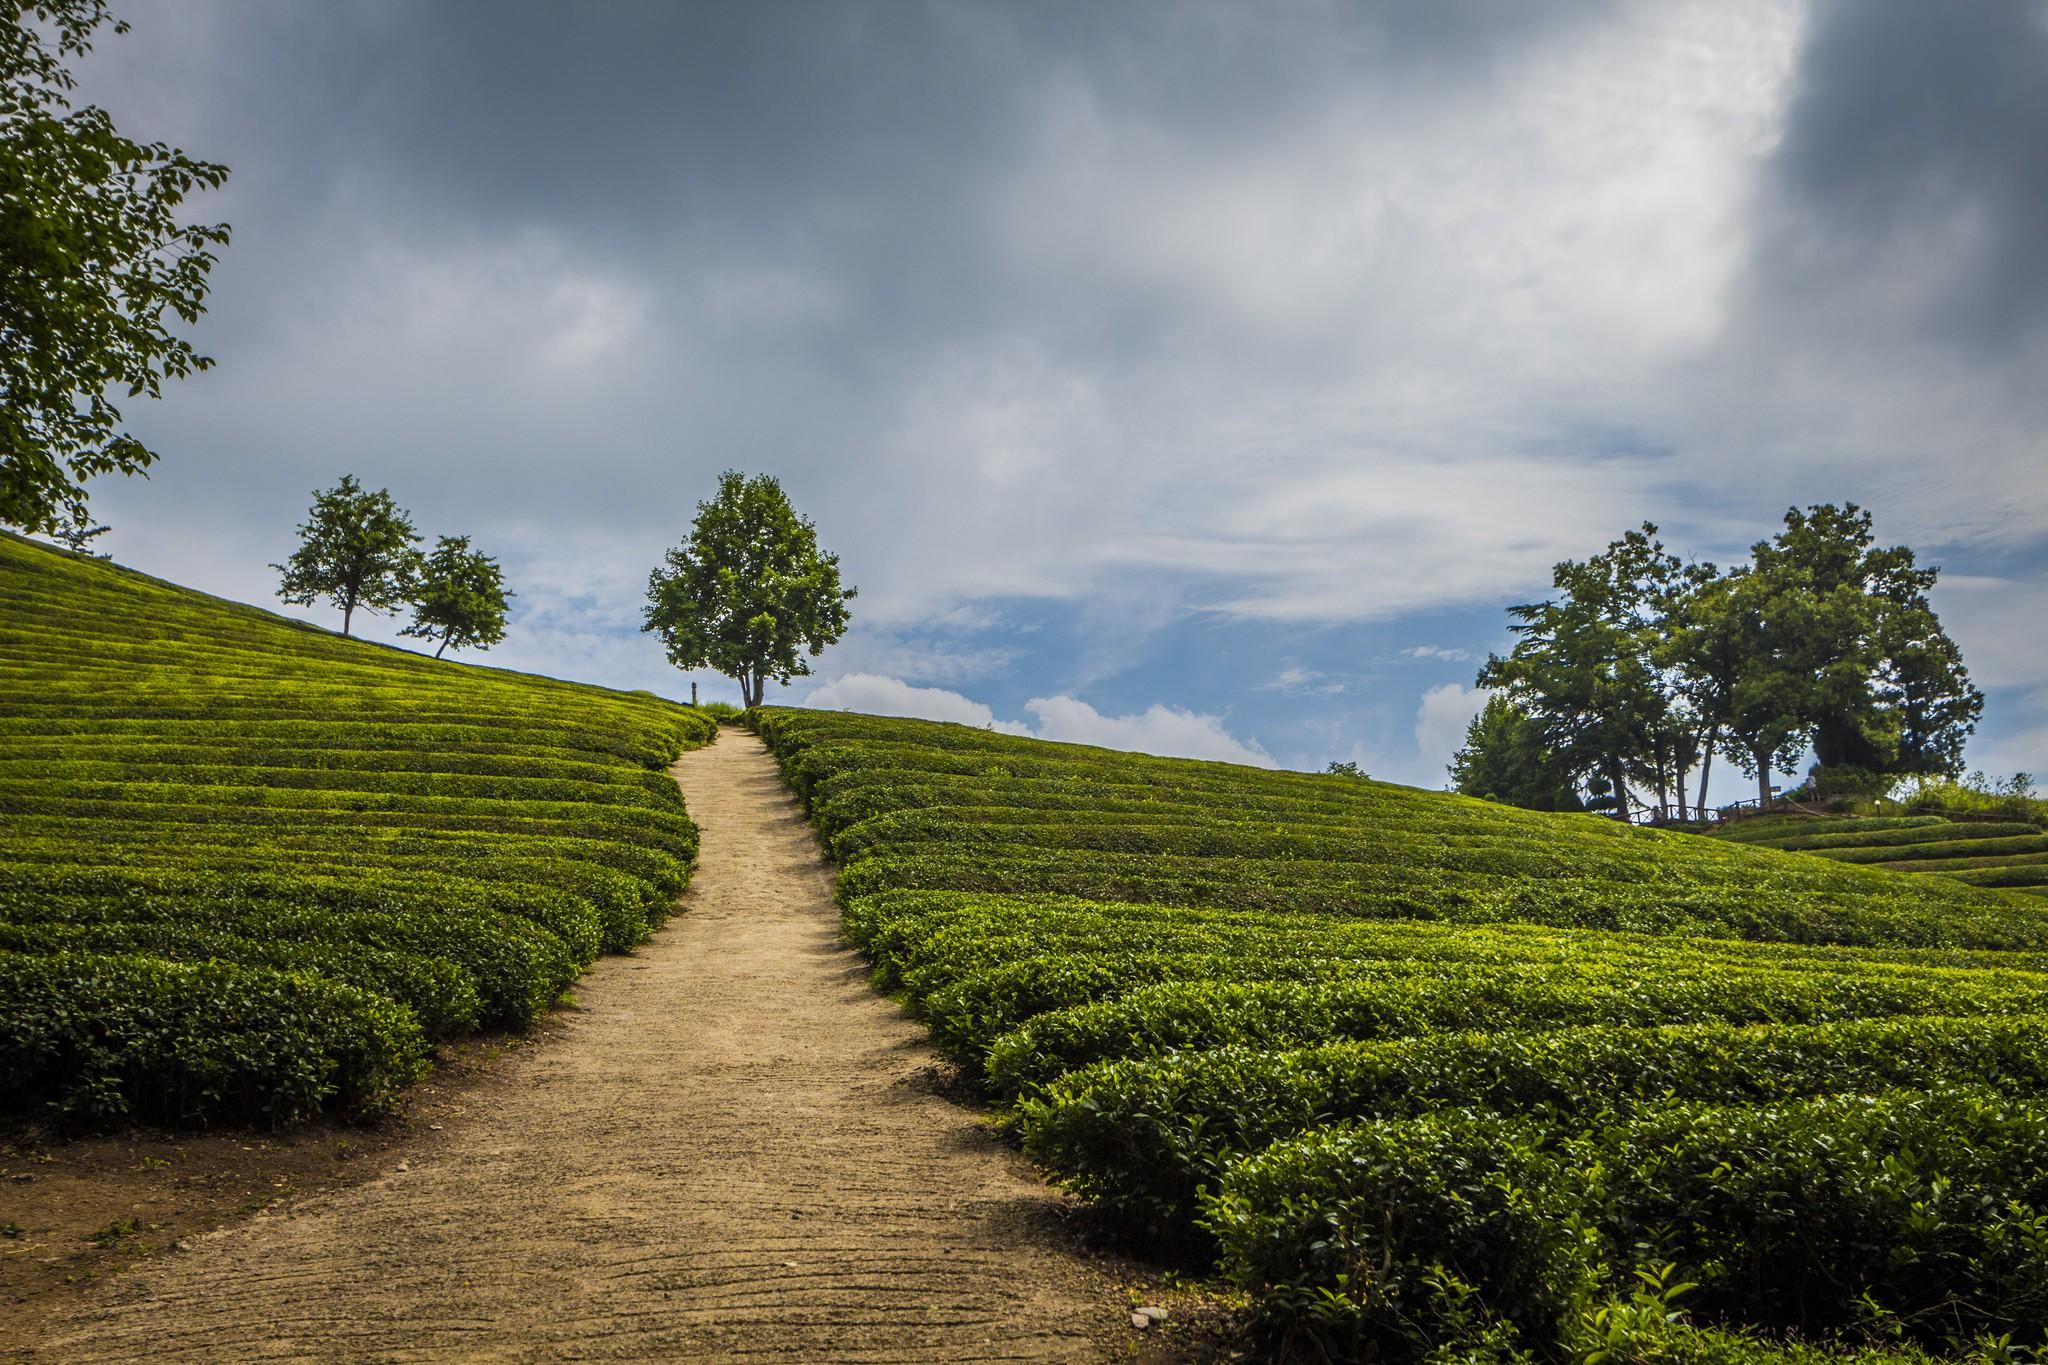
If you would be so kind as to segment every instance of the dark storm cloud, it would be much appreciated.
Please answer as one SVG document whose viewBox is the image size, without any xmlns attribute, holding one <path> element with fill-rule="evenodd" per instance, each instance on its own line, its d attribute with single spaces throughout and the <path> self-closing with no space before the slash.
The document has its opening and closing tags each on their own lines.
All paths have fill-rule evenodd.
<svg viewBox="0 0 2048 1365">
<path fill-rule="evenodd" d="M 776 472 L 862 587 L 858 625 L 827 667 L 939 687 L 1016 683 L 1003 715 L 1061 688 L 1139 717 L 1155 702 L 1266 714 L 1276 693 L 1197 691 L 1160 640 L 1196 618 L 1256 656 L 1312 627 L 1355 649 L 1360 622 L 1417 622 L 1397 644 L 1489 648 L 1438 619 L 1540 592 L 1548 567 L 1649 516 L 1713 558 L 1740 551 L 1787 501 L 1857 497 L 1895 537 L 2035 554 L 2048 530 L 2046 330 L 1997 352 L 2042 317 L 2040 31 L 2015 7 L 1717 0 L 1651 4 L 1298 0 L 838 0 L 699 3 L 446 0 L 117 0 L 136 28 L 92 58 L 88 91 L 126 127 L 230 164 L 234 179 L 197 208 L 236 225 L 198 341 L 221 365 L 132 414 L 165 457 L 153 477 L 96 492 L 117 556 L 212 590 L 263 601 L 311 490 L 345 471 L 393 489 L 430 532 L 463 531 L 505 559 L 521 597 L 500 661 L 628 685 L 670 685 L 659 650 L 636 631 L 645 575 L 724 466 Z M 1374 700 L 1388 734 L 1475 700 L 1459 663 L 1430 690 Z M 1985 621 L 2021 621 L 2010 586 L 1983 589 Z M 2037 577 L 2038 557 L 1979 576 Z M 1027 607 L 1066 629 L 1017 629 Z"/>
<path fill-rule="evenodd" d="M 214 129 L 224 155 L 271 178 L 249 194 L 280 194 L 301 213 L 338 195 L 361 195 L 380 228 L 427 236 L 544 227 L 649 272 L 739 243 L 817 265 L 858 296 L 847 314 L 862 343 L 822 331 L 811 342 L 832 356 L 885 356 L 957 329 L 1002 325 L 1043 281 L 1010 279 L 989 255 L 982 192 L 992 171 L 1013 163 L 1030 132 L 1032 104 L 1050 82 L 1079 83 L 1116 115 L 1145 119 L 1195 142 L 1254 148 L 1301 112 L 1354 84 L 1425 88 L 1432 101 L 1485 74 L 1493 58 L 1542 32 L 1594 17 L 1606 6 L 1538 7 L 1498 0 L 1436 4 L 1097 4 L 1092 0 L 977 6 L 889 0 L 813 4 L 519 3 L 300 8 L 236 5 L 215 10 L 212 59 L 238 74 L 240 117 Z M 1091 299 L 1098 342 L 1124 351 L 1137 342 L 1114 300 Z"/>
<path fill-rule="evenodd" d="M 1929 4 L 1916 0 L 1830 0 L 1814 17 L 1774 169 L 1789 219 L 1776 243 L 1785 253 L 1778 268 L 1846 284 L 1870 272 L 1924 271 L 1944 277 L 1944 288 L 1924 301 L 1924 320 L 1951 337 L 1988 348 L 2004 347 L 2048 317 L 2048 7 L 2035 0 L 1975 0 L 1962 4 Z"/>
</svg>

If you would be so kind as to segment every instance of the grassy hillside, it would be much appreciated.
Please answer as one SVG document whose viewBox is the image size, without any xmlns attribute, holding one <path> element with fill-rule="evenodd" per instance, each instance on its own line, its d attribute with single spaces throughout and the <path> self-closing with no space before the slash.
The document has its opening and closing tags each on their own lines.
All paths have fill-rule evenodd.
<svg viewBox="0 0 2048 1365">
<path fill-rule="evenodd" d="M 433 1040 L 533 1020 L 598 953 L 630 947 L 662 922 L 689 876 L 697 836 L 664 765 L 716 733 L 707 717 L 657 699 L 447 662 L 357 641 L 8 536 L 0 536 L 0 1115 L 100 1124 L 134 1120 L 287 1123 L 321 1111 L 374 1109 L 422 1073 Z"/>
<path fill-rule="evenodd" d="M 1768 1340 L 1790 1330 L 1849 1349 L 1839 1331 L 1892 1324 L 1931 1345 L 1988 1331 L 2037 1340 L 2048 1321 L 2048 976 L 2048 904 L 1999 892 L 1577 816 L 1546 815 L 1335 775 L 1282 773 L 1036 742 L 934 723 L 771 708 L 757 722 L 837 861 L 847 932 L 955 1059 L 1009 1109 L 1028 1152 L 1134 1239 L 1217 1265 L 1248 1289 L 1275 1343 L 1311 1356 L 1400 1360 L 1448 1343 L 1561 1355 L 1759 1359 L 1799 1354 Z M 1632 1294 L 1675 1262 L 1693 1326 Z"/>
<path fill-rule="evenodd" d="M 1931 873 L 1976 886 L 2004 888 L 2048 897 L 2048 830 L 2037 820 L 2000 816 L 1960 819 L 1936 814 L 1871 817 L 1768 816 L 1735 822 L 1716 833 L 1721 839 L 1754 847 L 1808 852 L 1840 862 L 1879 866 L 1892 872 Z"/>
</svg>

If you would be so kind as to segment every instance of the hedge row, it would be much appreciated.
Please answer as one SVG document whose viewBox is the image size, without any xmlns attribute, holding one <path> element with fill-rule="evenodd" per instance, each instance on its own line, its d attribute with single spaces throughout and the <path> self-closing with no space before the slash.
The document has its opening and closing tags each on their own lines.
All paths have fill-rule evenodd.
<svg viewBox="0 0 2048 1365">
<path fill-rule="evenodd" d="M 1272 772 L 1031 741 L 935 723 L 773 709 L 753 717 L 836 859 L 846 934 L 954 1060 L 1004 1105 L 1029 1154 L 1127 1232 L 1164 1251 L 1212 1253 L 1248 1291 L 1276 1350 L 1328 1360 L 1541 1359 L 1772 1361 L 1926 1360 L 1922 1349 L 2041 1330 L 2035 1297 L 2048 1238 L 2026 1170 L 2041 1159 L 2034 1100 L 2048 1084 L 2048 904 L 2013 894 L 1580 816 L 1550 816 L 1344 777 Z M 1942 829 L 1912 820 L 1884 848 L 1943 851 Z M 1904 1338 L 1875 1346 L 1854 1333 L 1890 1322 Z"/>
<path fill-rule="evenodd" d="M 0 537 L 0 1082 L 0 1116 L 102 1126 L 130 1121 L 290 1123 L 320 1112 L 378 1108 L 418 1074 L 431 1041 L 534 1020 L 599 952 L 629 949 L 661 924 L 690 875 L 697 833 L 664 766 L 717 732 L 710 716 L 655 699 L 446 662 L 351 640 L 7 536 Z"/>
<path fill-rule="evenodd" d="M 1579 1125 L 1658 1099 L 1684 1098 L 1719 1104 L 1764 1102 L 1818 1094 L 1976 1084 L 2038 1094 L 2048 1081 L 2048 1016 L 2009 1018 L 1913 1017 L 1806 1025 L 1693 1024 L 1652 1028 L 1593 1026 L 1530 1032 L 1463 1032 L 1381 1043 L 1339 1043 L 1293 1053 L 1226 1048 L 1155 1060 L 1107 1063 L 1064 1078 L 1021 1107 L 1025 1149 L 1126 1225 L 1164 1242 L 1179 1243 L 1192 1233 L 1198 1191 L 1213 1186 L 1243 1154 L 1336 1119 L 1416 1117 L 1438 1109 L 1477 1108 L 1501 1114 L 1540 1110 L 1554 1122 Z"/>
<path fill-rule="evenodd" d="M 1399 1353 L 1404 1344 L 1471 1335 L 1475 1320 L 1538 1349 L 1585 1331 L 1572 1317 L 1599 1290 L 1623 1290 L 1646 1266 L 1674 1262 L 1696 1286 L 1690 1306 L 1716 1319 L 1824 1337 L 1877 1316 L 1932 1343 L 2003 1337 L 2028 1344 L 2048 1333 L 2048 1105 L 1980 1090 L 1835 1096 L 1760 1106 L 1661 1104 L 1624 1121 L 1573 1133 L 1541 1121 L 1462 1110 L 1398 1121 L 1332 1125 L 1265 1149 L 1236 1167 L 1207 1206 L 1206 1221 L 1234 1275 L 1251 1288 L 1272 1332 L 1338 1360 Z"/>
</svg>

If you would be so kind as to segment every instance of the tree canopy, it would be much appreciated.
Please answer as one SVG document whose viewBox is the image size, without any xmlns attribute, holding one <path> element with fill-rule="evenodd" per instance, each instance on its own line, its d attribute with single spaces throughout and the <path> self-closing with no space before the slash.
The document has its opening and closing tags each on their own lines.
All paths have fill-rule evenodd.
<svg viewBox="0 0 2048 1365">
<path fill-rule="evenodd" d="M 414 589 L 414 617 L 399 633 L 404 636 L 440 640 L 434 656 L 438 659 L 450 646 L 488 648 L 504 639 L 509 593 L 504 586 L 501 568 L 495 559 L 471 550 L 469 537 L 438 537 L 436 549 L 420 565 Z"/>
<path fill-rule="evenodd" d="M 1546 746 L 1542 726 L 1507 696 L 1495 693 L 1468 726 L 1465 742 L 1448 767 L 1455 791 L 1534 810 L 1575 811 L 1585 808 L 1573 769 Z"/>
<path fill-rule="evenodd" d="M 672 664 L 681 669 L 711 668 L 738 681 L 746 706 L 760 705 L 768 679 L 783 683 L 810 672 L 804 655 L 815 657 L 845 634 L 856 589 L 841 586 L 838 555 L 819 550 L 814 523 L 796 513 L 776 478 L 764 475 L 751 477 L 729 470 L 721 475 L 716 496 L 700 504 L 689 540 L 667 552 L 665 564 L 651 573 L 643 630 L 660 634 Z"/>
<path fill-rule="evenodd" d="M 164 380 L 206 369 L 213 363 L 168 329 L 170 318 L 192 325 L 202 313 L 215 247 L 228 242 L 228 226 L 180 223 L 180 208 L 193 192 L 221 186 L 229 172 L 159 142 L 143 145 L 120 134 L 104 109 L 69 105 L 76 81 L 65 60 L 84 55 L 103 24 L 124 33 L 103 0 L 0 0 L 0 296 L 0 520 L 33 532 L 51 532 L 63 523 L 87 526 L 85 481 L 98 474 L 143 472 L 158 455 L 123 428 L 123 414 L 111 395 L 157 397 Z"/>
<path fill-rule="evenodd" d="M 397 507 L 388 489 L 365 491 L 353 476 L 344 476 L 333 490 L 317 491 L 306 522 L 299 527 L 301 545 L 284 565 L 272 564 L 282 575 L 278 596 L 290 604 L 307 605 L 326 597 L 343 611 L 343 635 L 350 634 L 353 612 L 359 608 L 373 612 L 390 611 L 412 599 L 422 563 L 417 544 L 421 539 L 406 512 Z"/>
<path fill-rule="evenodd" d="M 1658 813 L 1685 814 L 1684 777 L 1698 764 L 1700 809 L 1717 747 L 1757 779 L 1760 803 L 1771 802 L 1771 775 L 1789 768 L 1808 747 L 1838 787 L 1848 780 L 1956 772 L 1983 701 L 1927 599 L 1939 571 L 1918 565 L 1909 548 L 1876 546 L 1870 514 L 1851 503 L 1788 510 L 1779 534 L 1752 547 L 1751 562 L 1723 572 L 1711 564 L 1687 564 L 1666 552 L 1647 522 L 1583 563 L 1568 561 L 1554 567 L 1552 599 L 1509 609 L 1519 639 L 1509 655 L 1489 658 L 1478 682 L 1504 692 L 1534 727 L 1535 742 L 1581 785 L 1596 779 L 1614 792 L 1618 814 L 1630 813 L 1629 782 L 1652 789 Z M 1481 735 L 1492 748 L 1507 745 L 1505 721 Z"/>
</svg>

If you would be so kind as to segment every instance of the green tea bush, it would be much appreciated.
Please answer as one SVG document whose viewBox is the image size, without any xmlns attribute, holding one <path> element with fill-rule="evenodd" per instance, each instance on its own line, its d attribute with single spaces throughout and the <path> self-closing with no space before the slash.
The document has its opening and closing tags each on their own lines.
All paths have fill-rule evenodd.
<svg viewBox="0 0 2048 1365">
<path fill-rule="evenodd" d="M 1333 1119 L 1409 1117 L 1444 1108 L 1476 1108 L 1502 1114 L 1540 1110 L 1559 1122 L 1578 1124 L 1664 1098 L 1692 1098 L 1719 1104 L 1748 1103 L 1848 1090 L 1918 1089 L 1953 1083 L 2011 1086 L 2019 1094 L 2048 1088 L 2048 1017 L 1970 1018 L 1913 1017 L 1820 1025 L 1580 1027 L 1533 1032 L 1451 1033 L 1393 1042 L 1335 1044 L 1291 1053 L 1227 1048 L 1155 1059 L 1106 1063 L 1067 1076 L 1021 1107 L 1024 1148 L 1127 1226 L 1169 1244 L 1183 1239 L 1192 1227 L 1199 1190 L 1213 1186 L 1243 1154 Z"/>
<path fill-rule="evenodd" d="M 1229 1272 L 1252 1291 L 1275 1332 L 1305 1336 L 1335 1360 L 1413 1353 L 1417 1338 L 1501 1324 L 1538 1350 L 1584 1333 L 1589 1287 L 1624 1292 L 1641 1271 L 1669 1264 L 1697 1285 L 1687 1303 L 1714 1318 L 1823 1338 L 1881 1314 L 1932 1344 L 2000 1336 L 2035 1341 L 2048 1326 L 2048 1114 L 2039 1103 L 1965 1090 L 1829 1097 L 1760 1107 L 1670 1104 L 1582 1134 L 1561 1133 L 1540 1120 L 1468 1113 L 1325 1127 L 1268 1148 L 1234 1167 L 1205 1211 Z M 1463 1288 L 1463 1321 L 1430 1311 L 1447 1276 Z"/>
<path fill-rule="evenodd" d="M 1741 821 L 1716 838 L 1536 812 L 1374 782 L 1111 752 L 928 722 L 766 708 L 749 714 L 836 860 L 845 935 L 948 1055 L 1000 1102 L 1029 1155 L 1124 1231 L 1181 1256 L 1216 1252 L 1248 1291 L 1272 1352 L 1332 1360 L 1922 1362 L 1928 1348 L 1999 1356 L 2039 1337 L 2028 1277 L 2038 1275 L 2031 1108 L 2048 1084 L 2048 898 L 1963 883 L 2033 878 L 2035 826 L 1929 816 Z"/>
<path fill-rule="evenodd" d="M 0 1113 L 98 1128 L 125 1122 L 181 1123 L 220 1121 L 284 1126 L 327 1110 L 349 1115 L 379 1111 L 426 1070 L 425 1039 L 412 1012 L 391 999 L 314 975 L 215 962 L 181 963 L 150 957 L 64 952 L 30 955 L 0 951 L 0 1071 L 11 1083 L 0 1091 Z"/>
<path fill-rule="evenodd" d="M 0 535 L 0 954 L 9 965 L 0 1006 L 0 1113 L 80 1124 L 297 1121 L 318 1112 L 374 1110 L 418 1074 L 425 1040 L 533 1021 L 597 954 L 639 944 L 668 916 L 696 858 L 696 831 L 665 768 L 680 751 L 715 737 L 714 717 L 653 698 L 445 662 L 353 640 Z"/>
</svg>

